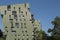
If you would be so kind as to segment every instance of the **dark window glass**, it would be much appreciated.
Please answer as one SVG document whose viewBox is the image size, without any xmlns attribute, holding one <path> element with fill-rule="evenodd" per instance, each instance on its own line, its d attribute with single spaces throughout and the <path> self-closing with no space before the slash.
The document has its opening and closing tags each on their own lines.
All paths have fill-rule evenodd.
<svg viewBox="0 0 60 40">
<path fill-rule="evenodd" d="M 19 23 L 15 23 L 15 27 L 16 25 L 18 29 L 19 27 Z"/>
<path fill-rule="evenodd" d="M 20 6 L 19 8 L 19 14 L 20 12 Z"/>
<path fill-rule="evenodd" d="M 7 32 L 8 32 L 8 31 L 7 30 Z"/>
<path fill-rule="evenodd" d="M 20 36 L 19 34 L 18 36 Z"/>
<path fill-rule="evenodd" d="M 27 16 L 27 11 L 26 14 Z"/>
<path fill-rule="evenodd" d="M 19 38 L 18 40 L 20 40 Z"/>
<path fill-rule="evenodd" d="M 2 19 L 3 18 L 3 14 L 1 14 Z"/>
<path fill-rule="evenodd" d="M 14 30 L 11 31 L 16 33 L 16 31 Z"/>
<path fill-rule="evenodd" d="M 14 15 L 14 19 L 17 19 L 17 15 Z"/>
<path fill-rule="evenodd" d="M 4 27 L 7 28 L 7 26 Z"/>
<path fill-rule="evenodd" d="M 15 7 L 14 8 L 15 10 Z"/>
<path fill-rule="evenodd" d="M 11 18 L 11 15 L 9 15 L 9 18 Z"/>
<path fill-rule="evenodd" d="M 27 29 L 25 32 L 27 33 Z"/>
<path fill-rule="evenodd" d="M 28 40 L 28 38 L 26 39 Z"/>
<path fill-rule="evenodd" d="M 21 28 L 23 28 L 23 23 L 21 23 Z"/>
<path fill-rule="evenodd" d="M 7 10 L 10 11 L 11 10 L 11 6 L 9 5 L 7 5 Z"/>
<path fill-rule="evenodd" d="M 21 17 L 21 15 L 18 16 Z"/>
<path fill-rule="evenodd" d="M 17 12 L 16 11 L 12 11 L 12 15 L 14 15 L 15 20 L 17 17 Z"/>
<path fill-rule="evenodd" d="M 9 20 L 12 24 L 13 21 L 14 20 L 10 18 Z"/>
<path fill-rule="evenodd" d="M 27 35 L 28 37 L 28 34 Z"/>
<path fill-rule="evenodd" d="M 24 33 L 23 36 L 25 36 Z"/>
<path fill-rule="evenodd" d="M 20 12 L 23 13 L 23 11 Z"/>
<path fill-rule="evenodd" d="M 23 33 L 24 33 L 23 29 L 22 32 Z"/>
<path fill-rule="evenodd" d="M 36 27 L 33 29 L 36 30 L 38 28 Z"/>
<path fill-rule="evenodd" d="M 22 40 L 24 40 L 23 38 Z"/>
<path fill-rule="evenodd" d="M 19 20 L 22 21 L 22 19 Z"/>
<path fill-rule="evenodd" d="M 5 16 L 6 14 L 6 9 L 5 11 Z"/>
<path fill-rule="evenodd" d="M 24 18 L 24 15 L 23 16 Z"/>
<path fill-rule="evenodd" d="M 16 38 L 14 39 L 16 40 Z"/>
<path fill-rule="evenodd" d="M 27 9 L 30 11 L 30 8 Z"/>
<path fill-rule="evenodd" d="M 12 11 L 12 15 L 16 15 L 17 12 L 16 11 Z"/>
<path fill-rule="evenodd" d="M 26 2 L 25 4 L 25 9 L 26 7 Z"/>
</svg>

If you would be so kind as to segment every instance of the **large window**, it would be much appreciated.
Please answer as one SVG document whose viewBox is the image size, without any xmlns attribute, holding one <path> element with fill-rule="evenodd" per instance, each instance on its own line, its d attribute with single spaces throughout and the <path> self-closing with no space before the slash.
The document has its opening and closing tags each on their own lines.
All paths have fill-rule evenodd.
<svg viewBox="0 0 60 40">
<path fill-rule="evenodd" d="M 12 11 L 12 15 L 14 15 L 15 20 L 17 17 L 17 12 L 16 11 Z"/>
<path fill-rule="evenodd" d="M 9 5 L 7 5 L 7 10 L 10 11 L 11 10 L 11 6 Z"/>
</svg>

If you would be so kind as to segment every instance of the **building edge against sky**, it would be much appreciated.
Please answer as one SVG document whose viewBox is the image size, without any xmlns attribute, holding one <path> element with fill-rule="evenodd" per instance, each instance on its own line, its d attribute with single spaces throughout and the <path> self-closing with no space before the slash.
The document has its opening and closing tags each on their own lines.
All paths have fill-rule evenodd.
<svg viewBox="0 0 60 40">
<path fill-rule="evenodd" d="M 6 35 L 6 40 L 33 40 L 34 38 L 33 34 L 34 35 L 35 34 L 34 31 L 36 30 L 40 31 L 41 30 L 41 26 L 39 21 L 34 19 L 33 14 L 31 14 L 30 9 L 29 3 L 24 3 L 26 4 L 16 4 L 10 5 L 0 6 L 0 13 L 4 27 L 4 35 Z"/>
</svg>

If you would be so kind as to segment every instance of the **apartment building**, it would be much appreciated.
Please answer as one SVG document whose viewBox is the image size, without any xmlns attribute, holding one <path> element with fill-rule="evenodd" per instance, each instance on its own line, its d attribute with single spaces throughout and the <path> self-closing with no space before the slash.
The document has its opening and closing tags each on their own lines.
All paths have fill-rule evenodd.
<svg viewBox="0 0 60 40">
<path fill-rule="evenodd" d="M 6 36 L 6 40 L 33 40 L 34 38 L 33 34 L 34 36 L 34 30 L 37 30 L 35 29 L 40 30 L 41 28 L 39 21 L 35 20 L 34 19 L 33 14 L 31 14 L 30 9 L 29 3 L 24 3 L 26 4 L 14 4 L 10 5 L 0 6 L 0 13 L 2 20 L 4 28 L 4 35 Z"/>
</svg>

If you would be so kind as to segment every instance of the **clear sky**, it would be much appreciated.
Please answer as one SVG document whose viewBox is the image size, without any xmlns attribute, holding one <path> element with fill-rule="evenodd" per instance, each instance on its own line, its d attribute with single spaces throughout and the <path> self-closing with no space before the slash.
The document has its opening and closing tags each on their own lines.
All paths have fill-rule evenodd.
<svg viewBox="0 0 60 40">
<path fill-rule="evenodd" d="M 37 19 L 39 19 L 41 23 L 42 27 L 43 30 L 47 32 L 48 28 L 53 28 L 53 24 L 52 26 L 51 22 L 56 16 L 60 16 L 60 0 L 0 0 L 0 5 L 15 4 L 20 4 L 25 3 L 29 3 L 30 5 L 31 12 L 34 14 L 34 18 Z M 0 29 L 3 29 L 3 26 L 1 22 L 1 16 L 0 18 Z"/>
</svg>

